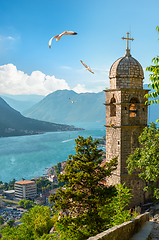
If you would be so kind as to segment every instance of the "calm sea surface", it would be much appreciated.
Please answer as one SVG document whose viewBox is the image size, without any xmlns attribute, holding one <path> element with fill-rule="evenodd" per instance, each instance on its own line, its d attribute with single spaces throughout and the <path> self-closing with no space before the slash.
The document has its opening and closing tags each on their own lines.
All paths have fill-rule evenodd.
<svg viewBox="0 0 159 240">
<path fill-rule="evenodd" d="M 57 132 L 47 133 L 39 135 L 27 136 L 0 138 L 0 180 L 4 182 L 8 182 L 14 178 L 18 181 L 24 178 L 28 180 L 35 176 L 41 176 L 46 173 L 46 168 L 50 167 L 54 165 L 67 159 L 69 155 L 75 153 L 75 144 L 74 139 L 76 139 L 79 135 L 85 137 L 85 138 L 91 135 L 94 138 L 99 138 L 105 135 L 105 128 L 103 125 L 106 123 L 97 122 L 95 123 L 72 123 L 76 127 L 81 127 L 85 129 L 84 131 L 79 131 Z"/>
</svg>

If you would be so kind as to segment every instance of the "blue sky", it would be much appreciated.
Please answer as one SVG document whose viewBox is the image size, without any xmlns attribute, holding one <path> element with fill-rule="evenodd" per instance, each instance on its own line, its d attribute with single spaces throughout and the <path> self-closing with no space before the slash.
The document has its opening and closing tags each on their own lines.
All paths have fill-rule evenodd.
<svg viewBox="0 0 159 240">
<path fill-rule="evenodd" d="M 151 64 L 152 58 L 158 55 L 159 44 L 158 40 L 159 36 L 155 29 L 159 25 L 158 18 L 159 0 L 120 0 L 97 0 L 67 0 L 0 0 L 0 94 L 33 94 L 46 95 L 58 89 L 72 89 L 78 92 L 98 92 L 109 86 L 109 70 L 114 61 L 125 54 L 126 45 L 126 41 L 121 39 L 122 36 L 126 37 L 126 32 L 129 31 L 134 40 L 131 44 L 131 55 L 138 60 L 144 69 Z M 61 40 L 57 42 L 53 38 L 51 51 L 48 46 L 49 39 L 55 35 L 60 34 L 63 30 L 74 31 L 79 35 L 71 36 L 62 36 Z M 79 60 L 83 60 L 95 73 L 94 75 L 85 70 Z M 149 82 L 148 74 L 146 71 L 145 75 L 144 84 Z"/>
</svg>

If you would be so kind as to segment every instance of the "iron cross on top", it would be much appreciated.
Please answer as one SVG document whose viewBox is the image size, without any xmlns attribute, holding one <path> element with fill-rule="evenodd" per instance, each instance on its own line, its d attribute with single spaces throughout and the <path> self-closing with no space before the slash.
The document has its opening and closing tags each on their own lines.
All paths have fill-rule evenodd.
<svg viewBox="0 0 159 240">
<path fill-rule="evenodd" d="M 127 39 L 127 49 L 129 49 L 129 40 L 133 40 L 131 41 L 135 40 L 133 38 L 129 38 L 129 32 L 127 32 L 127 38 L 123 37 L 122 36 L 123 41 L 125 39 Z"/>
</svg>

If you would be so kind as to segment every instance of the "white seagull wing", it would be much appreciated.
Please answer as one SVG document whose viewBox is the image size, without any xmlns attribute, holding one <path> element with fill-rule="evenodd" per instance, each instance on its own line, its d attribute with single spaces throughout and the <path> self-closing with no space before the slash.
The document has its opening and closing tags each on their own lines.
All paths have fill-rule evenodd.
<svg viewBox="0 0 159 240">
<path fill-rule="evenodd" d="M 53 39 L 58 37 L 60 35 L 56 35 L 50 39 L 49 42 L 49 47 L 51 50 L 51 44 Z"/>
<path fill-rule="evenodd" d="M 49 40 L 49 47 L 51 50 L 51 45 L 53 37 Z"/>
<path fill-rule="evenodd" d="M 63 31 L 61 34 L 57 35 L 56 35 L 49 40 L 49 46 L 50 50 L 51 48 L 52 39 L 56 38 L 56 42 L 60 40 L 63 34 L 64 35 L 77 35 L 77 33 L 72 31 Z"/>
<path fill-rule="evenodd" d="M 94 73 L 90 68 L 89 66 L 88 69 L 93 75 Z"/>
<path fill-rule="evenodd" d="M 77 35 L 77 33 L 72 31 L 63 31 L 60 35 L 60 36 L 65 35 Z"/>
<path fill-rule="evenodd" d="M 69 100 L 73 103 L 75 102 L 69 98 Z"/>
</svg>

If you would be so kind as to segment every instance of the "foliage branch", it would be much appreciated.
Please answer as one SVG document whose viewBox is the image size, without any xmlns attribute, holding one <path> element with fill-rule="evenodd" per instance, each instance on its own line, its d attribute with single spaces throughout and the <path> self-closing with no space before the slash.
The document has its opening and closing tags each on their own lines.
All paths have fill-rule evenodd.
<svg viewBox="0 0 159 240">
<path fill-rule="evenodd" d="M 137 148 L 135 149 L 134 154 L 130 155 L 127 160 L 128 166 L 128 171 L 131 175 L 134 172 L 138 172 L 138 176 L 142 179 L 146 181 L 147 185 L 145 188 L 146 191 L 150 191 L 152 190 L 154 191 L 154 195 L 158 200 L 159 198 L 159 189 L 157 186 L 157 182 L 159 179 L 159 128 L 157 128 L 155 123 L 151 123 L 150 126 L 146 127 L 139 137 L 139 143 L 140 143 L 142 147 L 141 148 Z"/>
</svg>

